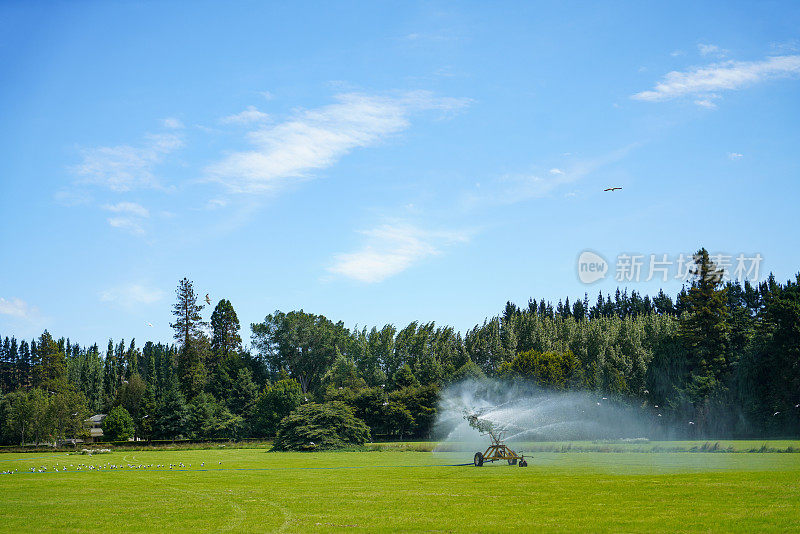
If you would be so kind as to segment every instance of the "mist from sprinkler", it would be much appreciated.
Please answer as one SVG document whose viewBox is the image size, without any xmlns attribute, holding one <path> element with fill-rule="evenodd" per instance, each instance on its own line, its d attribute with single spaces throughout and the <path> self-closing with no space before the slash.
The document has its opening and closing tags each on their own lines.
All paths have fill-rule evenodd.
<svg viewBox="0 0 800 534">
<path fill-rule="evenodd" d="M 648 440 L 661 431 L 660 422 L 655 413 L 613 398 L 586 391 L 559 391 L 547 390 L 530 383 L 521 381 L 510 382 L 489 379 L 481 380 L 470 379 L 448 387 L 442 394 L 435 429 L 441 441 L 438 450 L 445 451 L 478 449 L 485 444 L 489 430 L 502 434 L 505 442 L 522 444 L 526 442 L 590 440 Z"/>
</svg>

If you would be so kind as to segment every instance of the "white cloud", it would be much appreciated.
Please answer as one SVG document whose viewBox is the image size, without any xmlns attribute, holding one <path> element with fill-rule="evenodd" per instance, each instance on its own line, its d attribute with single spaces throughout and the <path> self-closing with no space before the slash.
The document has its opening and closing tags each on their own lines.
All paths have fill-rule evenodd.
<svg viewBox="0 0 800 534">
<path fill-rule="evenodd" d="M 30 319 L 38 314 L 38 310 L 36 308 L 32 307 L 22 300 L 18 298 L 13 298 L 7 299 L 0 297 L 0 315 L 7 315 L 13 317 L 24 319 Z"/>
<path fill-rule="evenodd" d="M 137 203 L 131 202 L 120 202 L 116 204 L 107 204 L 102 207 L 106 210 L 117 213 L 126 213 L 137 216 L 146 218 L 150 215 L 148 210 L 144 207 Z"/>
<path fill-rule="evenodd" d="M 699 43 L 698 48 L 699 53 L 703 56 L 710 56 L 723 57 L 730 51 L 723 49 L 716 45 L 710 44 L 705 44 Z"/>
<path fill-rule="evenodd" d="M 227 116 L 222 118 L 221 122 L 225 124 L 243 124 L 243 125 L 261 122 L 265 122 L 271 119 L 269 115 L 260 111 L 254 106 L 248 106 L 245 110 L 237 114 Z"/>
<path fill-rule="evenodd" d="M 145 231 L 139 219 L 131 217 L 112 217 L 107 219 L 110 226 L 127 231 L 133 235 L 140 236 L 144 235 Z"/>
<path fill-rule="evenodd" d="M 717 107 L 716 102 L 715 104 L 711 98 L 704 98 L 702 99 L 698 99 L 694 101 L 695 104 L 699 106 L 704 107 L 711 109 L 716 109 Z"/>
<path fill-rule="evenodd" d="M 162 161 L 166 155 L 183 146 L 183 140 L 179 135 L 172 133 L 165 134 L 147 134 L 144 142 L 139 146 L 123 145 L 104 147 L 99 147 L 83 150 L 83 161 L 72 169 L 75 174 L 83 178 L 79 182 L 104 186 L 111 190 L 119 192 L 129 191 L 133 189 L 160 186 L 152 171 L 155 166 Z"/>
<path fill-rule="evenodd" d="M 556 168 L 552 168 L 554 169 L 550 169 L 549 173 L 555 175 L 564 175 L 564 171 L 560 169 Z"/>
<path fill-rule="evenodd" d="M 228 204 L 228 200 L 223 198 L 212 198 L 207 203 L 207 209 L 217 209 L 226 207 Z"/>
<path fill-rule="evenodd" d="M 108 204 L 101 206 L 104 210 L 120 214 L 120 216 L 107 218 L 107 222 L 113 227 L 128 231 L 133 235 L 140 236 L 145 234 L 142 219 L 149 218 L 150 214 L 148 209 L 137 203 L 131 202 L 120 202 L 115 204 Z"/>
<path fill-rule="evenodd" d="M 184 124 L 178 119 L 173 117 L 170 117 L 162 119 L 162 124 L 165 128 L 172 129 L 184 129 Z"/>
<path fill-rule="evenodd" d="M 729 159 L 734 160 L 735 160 L 739 159 L 743 157 L 743 154 L 734 152 L 732 152 L 728 154 Z"/>
<path fill-rule="evenodd" d="M 397 224 L 385 224 L 374 229 L 360 232 L 367 237 L 364 246 L 355 252 L 338 254 L 334 258 L 333 264 L 327 271 L 366 283 L 374 283 L 382 281 L 403 271 L 426 258 L 441 253 L 442 248 L 454 243 L 468 241 L 468 236 L 462 232 L 438 231 L 425 230 L 412 225 L 399 223 Z"/>
<path fill-rule="evenodd" d="M 669 73 L 651 90 L 633 94 L 632 99 L 652 102 L 663 101 L 691 95 L 701 97 L 696 101 L 701 105 L 706 104 L 710 95 L 723 90 L 737 90 L 763 81 L 800 75 L 800 55 L 771 56 L 761 61 L 746 62 L 740 61 L 727 61 L 693 69 L 685 72 L 674 71 Z"/>
<path fill-rule="evenodd" d="M 256 147 L 252 150 L 233 153 L 206 169 L 210 179 L 226 185 L 231 191 L 252 193 L 270 191 L 290 181 L 308 178 L 313 171 L 329 167 L 354 149 L 373 146 L 408 127 L 410 114 L 424 110 L 451 111 L 462 108 L 469 102 L 465 99 L 437 98 L 427 92 L 413 92 L 394 97 L 375 96 L 353 93 L 336 95 L 336 103 L 315 109 L 299 111 L 293 119 L 248 132 L 249 141 Z"/>
<path fill-rule="evenodd" d="M 134 283 L 126 285 L 120 286 L 101 292 L 100 297 L 100 301 L 112 303 L 125 307 L 133 307 L 141 305 L 148 305 L 157 302 L 163 298 L 164 294 L 160 289 L 149 287 L 140 283 Z"/>
</svg>

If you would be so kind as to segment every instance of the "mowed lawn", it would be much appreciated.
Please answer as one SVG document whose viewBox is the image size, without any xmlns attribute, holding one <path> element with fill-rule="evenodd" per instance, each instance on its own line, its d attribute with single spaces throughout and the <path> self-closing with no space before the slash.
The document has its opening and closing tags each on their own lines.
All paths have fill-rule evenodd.
<svg viewBox="0 0 800 534">
<path fill-rule="evenodd" d="M 0 454 L 0 471 L 19 471 L 0 477 L 0 530 L 8 532 L 33 531 L 83 531 L 140 532 L 192 530 L 272 532 L 389 531 L 487 532 L 538 531 L 800 531 L 800 453 L 536 453 L 525 468 L 494 464 L 480 468 L 449 465 L 471 461 L 470 453 L 397 452 L 273 453 L 260 449 L 222 449 L 214 450 L 148 451 L 120 451 L 93 457 L 60 453 Z M 76 469 L 77 465 L 154 465 L 147 469 Z M 187 467 L 170 469 L 168 465 L 181 463 Z M 29 472 L 47 466 L 47 472 Z M 68 471 L 53 471 L 57 464 Z"/>
</svg>

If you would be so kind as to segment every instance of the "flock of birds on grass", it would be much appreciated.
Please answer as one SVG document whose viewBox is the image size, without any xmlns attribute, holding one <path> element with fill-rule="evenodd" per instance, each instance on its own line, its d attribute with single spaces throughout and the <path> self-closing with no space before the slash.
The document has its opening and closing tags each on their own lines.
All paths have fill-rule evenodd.
<svg viewBox="0 0 800 534">
<path fill-rule="evenodd" d="M 32 467 L 28 470 L 23 469 L 23 473 L 65 472 L 114 470 L 122 470 L 126 469 L 130 470 L 167 469 L 171 470 L 176 469 L 191 469 L 192 464 L 185 464 L 181 462 L 175 464 L 132 464 L 128 463 L 119 465 L 111 463 L 106 463 L 101 465 L 85 464 L 82 463 L 78 464 L 62 465 L 58 463 L 54 466 L 48 467 L 46 466 Z M 0 474 L 5 475 L 18 473 L 20 469 L 4 470 Z M 201 462 L 200 468 L 205 468 L 205 462 Z M 221 466 L 223 462 L 219 461 L 217 465 Z"/>
</svg>

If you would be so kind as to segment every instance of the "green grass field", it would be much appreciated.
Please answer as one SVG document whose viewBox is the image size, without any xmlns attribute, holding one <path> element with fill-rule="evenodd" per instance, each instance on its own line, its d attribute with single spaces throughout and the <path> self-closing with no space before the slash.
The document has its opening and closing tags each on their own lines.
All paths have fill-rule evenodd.
<svg viewBox="0 0 800 534">
<path fill-rule="evenodd" d="M 654 452 L 539 452 L 530 457 L 528 469 L 495 464 L 480 468 L 452 465 L 471 461 L 471 454 L 389 450 L 364 452 L 274 453 L 259 449 L 218 449 L 214 450 L 120 451 L 94 456 L 60 453 L 0 454 L 0 471 L 17 471 L 0 477 L 0 531 L 171 531 L 180 530 L 284 532 L 375 531 L 498 532 L 533 531 L 800 531 L 800 453 L 753 453 L 733 454 Z M 76 469 L 77 465 L 154 465 L 147 469 Z M 169 463 L 187 466 L 169 470 Z M 54 471 L 56 465 L 68 471 Z"/>
</svg>

